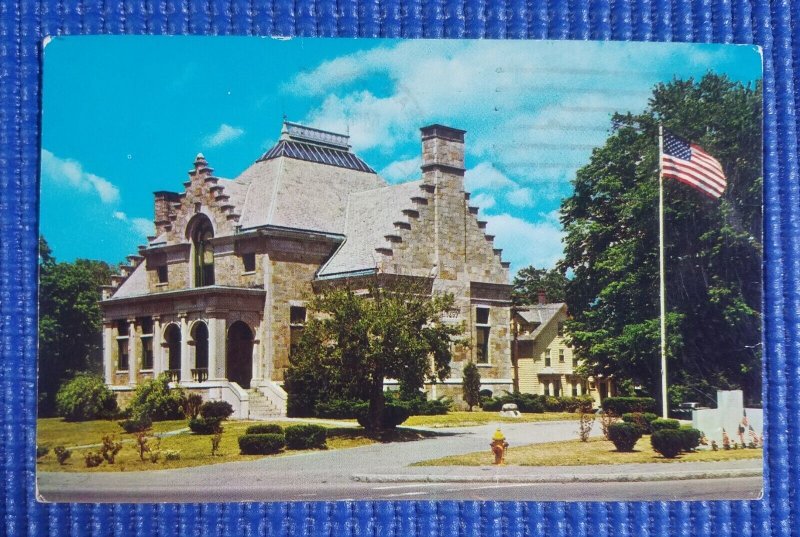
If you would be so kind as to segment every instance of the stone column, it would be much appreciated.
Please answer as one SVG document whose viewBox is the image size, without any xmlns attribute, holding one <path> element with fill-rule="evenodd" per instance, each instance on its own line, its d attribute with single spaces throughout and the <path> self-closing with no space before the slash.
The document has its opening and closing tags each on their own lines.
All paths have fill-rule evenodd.
<svg viewBox="0 0 800 537">
<path fill-rule="evenodd" d="M 160 316 L 153 316 L 153 333 L 152 338 L 153 360 L 153 374 L 155 378 L 157 376 L 166 369 L 163 358 L 164 352 L 162 348 Z"/>
<path fill-rule="evenodd" d="M 113 359 L 113 348 L 114 344 L 113 331 L 113 323 L 109 321 L 104 321 L 103 326 L 103 356 L 104 368 L 105 382 L 109 385 L 113 384 L 113 381 L 115 366 Z"/>
<path fill-rule="evenodd" d="M 226 323 L 225 319 L 213 317 L 208 319 L 209 336 L 208 347 L 208 380 L 219 380 L 224 378 L 224 374 L 220 372 L 220 365 L 225 363 L 225 337 Z"/>
<path fill-rule="evenodd" d="M 128 353 L 129 385 L 136 385 L 138 382 L 139 358 L 136 352 L 137 348 L 136 341 L 136 327 L 134 318 L 128 318 Z"/>
<path fill-rule="evenodd" d="M 181 375 L 180 382 L 185 383 L 191 381 L 191 368 L 189 346 L 189 337 L 188 324 L 186 314 L 183 313 L 179 315 L 180 319 L 181 341 Z"/>
</svg>

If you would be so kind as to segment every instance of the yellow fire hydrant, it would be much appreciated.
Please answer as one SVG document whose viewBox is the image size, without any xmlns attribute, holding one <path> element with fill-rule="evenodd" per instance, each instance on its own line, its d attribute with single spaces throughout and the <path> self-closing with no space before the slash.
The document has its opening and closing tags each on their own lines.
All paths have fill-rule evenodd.
<svg viewBox="0 0 800 537">
<path fill-rule="evenodd" d="M 505 453 L 509 445 L 500 429 L 498 428 L 493 435 L 491 445 L 490 443 L 491 450 L 495 457 L 494 465 L 505 464 Z"/>
</svg>

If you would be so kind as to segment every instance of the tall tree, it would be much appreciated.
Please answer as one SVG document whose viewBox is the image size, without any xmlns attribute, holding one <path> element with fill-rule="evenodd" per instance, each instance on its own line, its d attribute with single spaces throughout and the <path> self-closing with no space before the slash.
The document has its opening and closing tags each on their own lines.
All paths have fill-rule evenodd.
<svg viewBox="0 0 800 537">
<path fill-rule="evenodd" d="M 568 281 L 563 271 L 556 268 L 550 269 L 538 268 L 530 266 L 520 270 L 513 279 L 512 299 L 515 305 L 534 304 L 538 302 L 539 293 L 544 291 L 547 301 L 552 302 L 564 302 L 566 295 L 566 286 Z"/>
<path fill-rule="evenodd" d="M 761 231 L 761 85 L 746 86 L 710 72 L 700 80 L 675 80 L 655 87 L 647 109 L 642 114 L 616 114 L 612 121 L 615 126 L 605 145 L 595 150 L 589 163 L 579 170 L 574 181 L 574 194 L 562 202 L 562 223 L 566 231 L 565 258 L 558 268 L 575 273 L 566 286 L 566 300 L 573 318 L 569 325 L 573 347 L 592 371 L 632 380 L 654 396 L 659 393 L 658 188 L 658 125 L 699 144 L 722 163 L 729 184 L 721 200 L 708 199 L 693 188 L 671 180 L 664 180 L 669 384 L 673 401 L 685 398 L 713 402 L 715 389 L 743 388 L 747 401 L 760 401 L 761 279 L 762 240 Z"/>
<path fill-rule="evenodd" d="M 371 287 L 368 294 L 359 294 L 350 289 L 330 289 L 314 297 L 308 306 L 312 314 L 286 373 L 285 387 L 289 396 L 288 409 L 292 415 L 309 414 L 317 402 L 335 399 L 369 400 L 369 429 L 380 430 L 385 401 L 383 388 L 385 378 L 397 379 L 403 391 L 412 393 L 420 389 L 426 381 L 443 380 L 449 376 L 453 340 L 463 332 L 463 327 L 441 322 L 441 315 L 453 306 L 452 295 L 429 296 L 405 287 Z"/>
<path fill-rule="evenodd" d="M 57 262 L 43 236 L 40 240 L 39 265 L 39 367 L 38 372 L 39 394 L 39 414 L 44 416 L 53 415 L 55 408 L 55 396 L 61 384 L 79 372 L 99 373 L 102 369 L 102 343 L 101 339 L 102 317 L 98 302 L 101 297 L 100 286 L 110 282 L 111 268 L 106 262 L 80 259 L 72 263 Z"/>
<path fill-rule="evenodd" d="M 471 412 L 474 406 L 480 404 L 480 390 L 481 380 L 480 373 L 476 365 L 470 361 L 463 367 L 462 374 L 462 389 L 464 401 L 468 406 Z"/>
</svg>

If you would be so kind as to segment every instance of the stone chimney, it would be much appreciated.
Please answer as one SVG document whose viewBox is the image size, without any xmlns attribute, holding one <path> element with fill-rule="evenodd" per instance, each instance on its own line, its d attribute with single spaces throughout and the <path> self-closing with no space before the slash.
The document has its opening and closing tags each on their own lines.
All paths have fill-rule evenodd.
<svg viewBox="0 0 800 537">
<path fill-rule="evenodd" d="M 178 193 L 163 191 L 159 191 L 154 193 L 154 222 L 157 236 L 171 228 L 171 216 L 174 211 L 173 205 L 181 200 Z"/>
<path fill-rule="evenodd" d="M 464 274 L 467 255 L 466 244 L 466 226 L 468 211 L 464 189 L 464 139 L 465 131 L 435 124 L 421 128 L 422 150 L 422 169 L 423 188 L 428 194 L 434 210 L 435 243 L 434 258 L 438 277 L 443 280 L 454 280 Z"/>
</svg>

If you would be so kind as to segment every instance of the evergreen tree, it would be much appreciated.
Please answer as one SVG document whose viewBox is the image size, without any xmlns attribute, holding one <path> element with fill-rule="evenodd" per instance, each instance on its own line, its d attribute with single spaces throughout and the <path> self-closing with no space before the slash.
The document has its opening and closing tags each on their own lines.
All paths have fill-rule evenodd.
<svg viewBox="0 0 800 537">
<path fill-rule="evenodd" d="M 752 88 L 711 73 L 698 80 L 675 80 L 655 87 L 647 109 L 639 115 L 617 114 L 613 119 L 614 129 L 604 145 L 593 152 L 590 162 L 579 170 L 574 181 L 574 194 L 562 202 L 562 220 L 565 230 L 565 258 L 558 268 L 575 274 L 566 286 L 566 300 L 573 319 L 568 324 L 573 347 L 592 373 L 613 374 L 632 381 L 653 395 L 660 395 L 658 220 L 658 126 L 695 142 L 721 162 L 729 183 L 721 200 L 711 200 L 689 186 L 668 179 L 664 181 L 668 351 L 668 380 L 673 401 L 684 399 L 712 402 L 715 389 L 743 389 L 748 402 L 760 401 L 761 281 L 762 240 L 761 83 Z"/>
<path fill-rule="evenodd" d="M 463 367 L 462 376 L 462 384 L 463 396 L 465 403 L 469 406 L 469 411 L 472 411 L 473 407 L 480 403 L 480 389 L 481 379 L 479 371 L 476 365 L 470 361 Z"/>
</svg>

